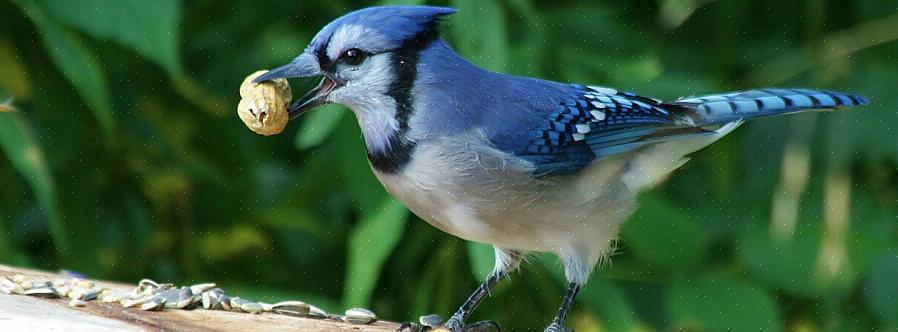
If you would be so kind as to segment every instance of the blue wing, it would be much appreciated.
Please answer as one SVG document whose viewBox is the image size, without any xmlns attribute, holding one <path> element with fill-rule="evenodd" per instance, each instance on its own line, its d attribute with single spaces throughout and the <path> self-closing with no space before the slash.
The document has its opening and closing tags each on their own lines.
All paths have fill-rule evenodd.
<svg viewBox="0 0 898 332">
<path fill-rule="evenodd" d="M 576 93 L 549 112 L 544 124 L 531 129 L 528 133 L 529 144 L 513 153 L 518 156 L 533 163 L 536 167 L 536 173 L 541 175 L 573 172 L 583 168 L 604 157 L 636 150 L 643 146 L 676 140 L 689 139 L 715 133 L 704 128 L 712 128 L 726 123 L 765 116 L 866 104 L 867 100 L 860 96 L 828 91 L 801 89 L 763 89 L 695 97 L 666 102 L 608 88 L 591 86 L 575 86 Z"/>
</svg>

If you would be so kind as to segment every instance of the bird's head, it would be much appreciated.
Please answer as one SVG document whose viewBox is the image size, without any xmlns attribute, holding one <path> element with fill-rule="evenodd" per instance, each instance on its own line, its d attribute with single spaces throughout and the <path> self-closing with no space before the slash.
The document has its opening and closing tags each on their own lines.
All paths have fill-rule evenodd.
<svg viewBox="0 0 898 332">
<path fill-rule="evenodd" d="M 413 72 L 418 53 L 438 37 L 439 18 L 457 11 L 450 8 L 419 6 L 390 6 L 366 8 L 347 14 L 331 22 L 316 35 L 306 49 L 289 64 L 276 68 L 257 78 L 254 82 L 261 82 L 277 78 L 299 78 L 322 77 L 320 84 L 291 106 L 289 112 L 292 119 L 320 105 L 332 102 L 342 104 L 354 109 L 363 108 L 373 103 L 380 104 L 388 101 L 397 105 L 404 103 L 401 96 L 403 87 L 407 90 L 413 79 L 408 73 Z"/>
</svg>

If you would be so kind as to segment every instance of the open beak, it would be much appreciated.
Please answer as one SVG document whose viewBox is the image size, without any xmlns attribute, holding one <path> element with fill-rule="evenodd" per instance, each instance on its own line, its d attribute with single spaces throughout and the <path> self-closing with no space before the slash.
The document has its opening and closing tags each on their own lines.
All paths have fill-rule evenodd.
<svg viewBox="0 0 898 332">
<path fill-rule="evenodd" d="M 323 76 L 322 81 L 314 88 L 292 104 L 287 111 L 291 120 L 317 107 L 328 103 L 327 98 L 329 93 L 340 85 L 320 69 L 317 59 L 312 55 L 308 53 L 303 53 L 290 63 L 286 65 L 278 67 L 258 77 L 253 82 L 258 83 L 280 78 L 306 78 L 319 76 Z"/>
</svg>

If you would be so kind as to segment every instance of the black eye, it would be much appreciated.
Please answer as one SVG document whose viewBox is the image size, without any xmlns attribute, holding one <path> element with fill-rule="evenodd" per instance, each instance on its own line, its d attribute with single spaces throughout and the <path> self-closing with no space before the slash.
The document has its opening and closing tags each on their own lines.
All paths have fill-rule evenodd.
<svg viewBox="0 0 898 332">
<path fill-rule="evenodd" d="M 345 51 L 340 57 L 341 61 L 349 65 L 356 66 L 360 64 L 364 61 L 367 56 L 367 54 L 361 50 L 354 48 Z"/>
</svg>

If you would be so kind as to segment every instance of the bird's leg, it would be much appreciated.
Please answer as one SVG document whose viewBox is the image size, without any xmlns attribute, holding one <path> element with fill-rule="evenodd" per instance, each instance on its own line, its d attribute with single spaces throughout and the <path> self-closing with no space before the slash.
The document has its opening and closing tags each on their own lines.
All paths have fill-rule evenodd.
<svg viewBox="0 0 898 332">
<path fill-rule="evenodd" d="M 494 270 L 483 284 L 477 288 L 474 292 L 467 300 L 450 318 L 445 325 L 450 330 L 459 332 L 464 331 L 484 331 L 492 327 L 499 331 L 498 325 L 490 321 L 479 322 L 471 325 L 464 325 L 467 319 L 497 284 L 511 271 L 518 267 L 523 257 L 522 253 L 518 251 L 504 249 L 495 247 L 496 261 Z"/>
<path fill-rule="evenodd" d="M 564 328 L 564 323 L 572 305 L 574 299 L 581 287 L 580 283 L 572 282 L 569 285 L 559 310 L 553 321 L 545 330 L 545 332 L 570 332 L 573 330 Z"/>
</svg>

